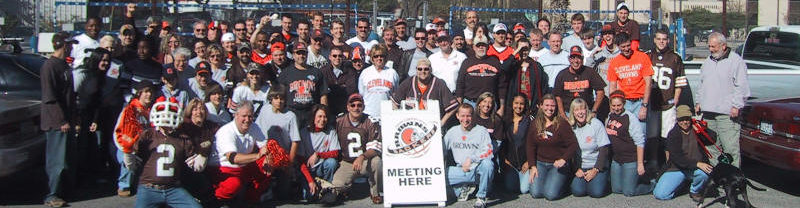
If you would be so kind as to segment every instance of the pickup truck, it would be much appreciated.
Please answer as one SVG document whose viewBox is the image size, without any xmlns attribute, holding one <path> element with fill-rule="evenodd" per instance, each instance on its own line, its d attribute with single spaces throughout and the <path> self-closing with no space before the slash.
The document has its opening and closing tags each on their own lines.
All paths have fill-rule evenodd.
<svg viewBox="0 0 800 208">
<path fill-rule="evenodd" d="M 800 26 L 762 26 L 751 30 L 741 50 L 737 51 L 743 58 L 747 65 L 748 80 L 750 85 L 751 96 L 736 121 L 741 124 L 740 139 L 741 154 L 744 156 L 778 168 L 795 171 L 800 171 Z M 685 62 L 686 72 L 690 86 L 695 90 L 699 82 L 700 67 L 704 60 Z"/>
</svg>

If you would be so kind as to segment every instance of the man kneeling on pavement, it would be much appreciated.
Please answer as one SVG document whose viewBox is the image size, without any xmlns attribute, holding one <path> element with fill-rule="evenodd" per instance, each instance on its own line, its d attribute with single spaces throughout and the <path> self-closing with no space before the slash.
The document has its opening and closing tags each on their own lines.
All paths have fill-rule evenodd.
<svg viewBox="0 0 800 208">
<path fill-rule="evenodd" d="M 445 151 L 452 151 L 451 154 L 457 166 L 448 166 L 447 173 L 447 180 L 450 187 L 458 198 L 458 201 L 466 201 L 471 193 L 475 191 L 477 184 L 477 189 L 475 207 L 485 207 L 487 194 L 491 189 L 491 182 L 494 176 L 493 150 L 489 133 L 485 127 L 476 124 L 472 122 L 472 117 L 474 109 L 470 104 L 462 104 L 458 107 L 456 116 L 461 125 L 452 127 L 445 135 L 444 140 Z"/>
</svg>

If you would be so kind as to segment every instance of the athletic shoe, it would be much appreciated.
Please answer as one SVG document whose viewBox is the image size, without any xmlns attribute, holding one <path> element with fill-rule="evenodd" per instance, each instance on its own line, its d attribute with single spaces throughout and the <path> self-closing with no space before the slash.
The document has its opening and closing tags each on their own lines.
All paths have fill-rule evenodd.
<svg viewBox="0 0 800 208">
<path fill-rule="evenodd" d="M 477 198 L 475 202 L 473 207 L 476 208 L 485 208 L 486 206 L 486 198 L 479 198 L 481 197 Z"/>
<path fill-rule="evenodd" d="M 477 188 L 473 185 L 466 185 L 461 188 L 461 190 L 460 194 L 458 197 L 458 201 L 466 201 L 469 199 L 469 195 L 471 195 L 476 189 Z"/>
</svg>

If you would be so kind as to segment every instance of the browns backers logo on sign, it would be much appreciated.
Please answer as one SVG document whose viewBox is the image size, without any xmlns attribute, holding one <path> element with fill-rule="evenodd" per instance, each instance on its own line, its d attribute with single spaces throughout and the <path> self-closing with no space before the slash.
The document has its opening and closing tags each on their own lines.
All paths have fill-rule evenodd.
<svg viewBox="0 0 800 208">
<path fill-rule="evenodd" d="M 430 140 L 436 132 L 438 130 L 436 125 L 432 123 L 413 118 L 409 118 L 409 119 L 399 122 L 396 129 L 393 139 L 393 143 L 388 146 L 388 153 L 395 155 L 403 155 L 414 158 L 420 157 L 426 153 L 429 149 L 430 144 Z"/>
</svg>

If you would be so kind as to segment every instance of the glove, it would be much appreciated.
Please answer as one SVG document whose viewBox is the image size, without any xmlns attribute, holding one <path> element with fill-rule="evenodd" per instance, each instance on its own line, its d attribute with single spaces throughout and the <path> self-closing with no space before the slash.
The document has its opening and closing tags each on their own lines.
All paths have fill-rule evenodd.
<svg viewBox="0 0 800 208">
<path fill-rule="evenodd" d="M 201 172 L 205 169 L 206 165 L 207 158 L 201 155 L 197 154 L 196 155 L 194 159 L 194 163 L 193 166 L 191 166 L 194 171 L 197 172 Z"/>
<path fill-rule="evenodd" d="M 142 160 L 137 156 L 133 154 L 129 153 L 125 153 L 124 155 L 123 153 L 123 160 L 124 166 L 128 169 L 132 171 L 134 171 L 138 169 L 142 162 Z"/>
</svg>

